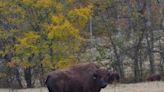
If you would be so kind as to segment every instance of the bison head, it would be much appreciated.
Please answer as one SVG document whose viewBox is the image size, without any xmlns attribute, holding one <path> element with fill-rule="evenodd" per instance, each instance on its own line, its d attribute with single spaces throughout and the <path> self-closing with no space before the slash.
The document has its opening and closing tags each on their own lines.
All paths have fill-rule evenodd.
<svg viewBox="0 0 164 92">
<path fill-rule="evenodd" d="M 101 88 L 105 88 L 108 84 L 108 77 L 109 73 L 108 70 L 104 69 L 98 69 L 93 75 L 93 79 L 95 80 L 97 85 Z"/>
<path fill-rule="evenodd" d="M 94 81 L 95 85 L 99 86 L 101 88 L 105 88 L 108 84 L 119 81 L 120 79 L 120 77 L 118 73 L 113 71 L 110 71 L 106 69 L 102 69 L 101 68 L 97 69 L 93 74 L 92 72 L 93 76 L 94 77 L 92 77 Z"/>
<path fill-rule="evenodd" d="M 152 74 L 148 76 L 146 80 L 149 81 L 160 81 L 161 79 L 161 78 L 160 74 Z"/>
<path fill-rule="evenodd" d="M 118 73 L 114 71 L 109 71 L 108 76 L 108 83 L 118 82 L 120 79 L 120 77 Z"/>
</svg>

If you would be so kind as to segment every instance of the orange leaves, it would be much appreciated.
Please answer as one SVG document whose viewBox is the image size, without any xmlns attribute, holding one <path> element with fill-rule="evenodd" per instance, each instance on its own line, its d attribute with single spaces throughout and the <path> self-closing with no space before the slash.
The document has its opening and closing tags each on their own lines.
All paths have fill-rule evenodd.
<svg viewBox="0 0 164 92">
<path fill-rule="evenodd" d="M 13 62 L 8 62 L 7 65 L 8 67 L 13 68 L 17 67 L 18 63 L 15 61 L 11 61 Z"/>
</svg>

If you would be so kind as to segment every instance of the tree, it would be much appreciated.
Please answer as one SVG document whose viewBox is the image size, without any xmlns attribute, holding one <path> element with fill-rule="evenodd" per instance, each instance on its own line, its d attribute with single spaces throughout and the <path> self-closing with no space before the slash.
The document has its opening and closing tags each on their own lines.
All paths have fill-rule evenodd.
<svg viewBox="0 0 164 92">
<path fill-rule="evenodd" d="M 33 79 L 35 77 L 41 76 L 41 74 L 32 71 L 40 71 L 45 72 L 49 71 L 51 69 L 68 67 L 77 61 L 77 56 L 76 55 L 79 51 L 81 44 L 85 41 L 81 34 L 81 32 L 85 26 L 91 14 L 91 10 L 92 6 L 90 3 L 85 6 L 81 5 L 80 7 L 75 6 L 73 0 L 60 1 L 48 0 L 9 0 L 2 0 L 0 3 L 1 8 L 0 10 L 1 14 L 0 21 L 1 25 L 0 28 L 1 36 L 1 40 L 0 45 L 3 47 L 0 47 L 1 51 L 1 58 L 5 58 L 6 62 L 10 69 L 16 69 L 17 73 L 13 75 L 18 75 L 17 79 L 21 82 L 19 72 L 20 68 L 24 70 L 24 79 L 26 79 L 27 87 L 33 87 L 35 82 Z M 42 69 L 45 68 L 45 70 Z"/>
</svg>

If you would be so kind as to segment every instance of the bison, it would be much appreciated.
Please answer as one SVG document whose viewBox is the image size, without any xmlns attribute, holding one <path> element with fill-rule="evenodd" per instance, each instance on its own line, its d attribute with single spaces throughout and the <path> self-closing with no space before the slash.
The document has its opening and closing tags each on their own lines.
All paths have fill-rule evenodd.
<svg viewBox="0 0 164 92">
<path fill-rule="evenodd" d="M 147 81 L 160 81 L 161 80 L 161 76 L 158 74 L 153 74 L 147 77 Z"/>
<path fill-rule="evenodd" d="M 63 70 L 57 70 L 50 73 L 48 75 L 47 79 L 45 83 L 46 84 L 49 91 L 50 92 L 100 92 L 101 89 L 106 87 L 108 83 L 112 81 L 113 80 L 109 78 L 114 75 L 106 69 L 100 69 L 96 64 L 92 63 L 88 63 L 86 64 L 81 64 L 74 66 L 71 67 L 71 68 Z"/>
<path fill-rule="evenodd" d="M 110 84 L 114 82 L 119 82 L 120 80 L 120 74 L 119 76 L 118 72 L 114 71 L 111 71 L 109 76 L 108 77 L 108 83 Z"/>
</svg>

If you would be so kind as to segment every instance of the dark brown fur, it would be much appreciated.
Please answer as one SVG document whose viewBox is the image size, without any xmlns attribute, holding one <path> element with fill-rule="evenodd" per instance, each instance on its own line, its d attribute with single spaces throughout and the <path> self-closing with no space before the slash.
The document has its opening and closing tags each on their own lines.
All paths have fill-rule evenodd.
<svg viewBox="0 0 164 92">
<path fill-rule="evenodd" d="M 108 83 L 119 82 L 120 81 L 120 77 L 118 73 L 114 71 L 111 71 L 108 79 Z"/>
<path fill-rule="evenodd" d="M 48 87 L 49 92 L 100 92 L 101 89 L 106 87 L 110 79 L 110 83 L 111 82 L 119 78 L 115 78 L 117 74 L 109 71 L 105 69 L 100 69 L 96 64 L 92 63 L 83 63 L 85 64 L 80 64 L 70 67 L 69 69 L 59 70 L 54 71 L 49 74 L 46 81 L 47 89 Z"/>
<path fill-rule="evenodd" d="M 96 64 L 92 63 L 86 63 L 88 64 L 83 64 L 77 65 L 65 70 L 57 70 L 50 73 L 47 78 L 46 83 L 47 87 L 49 91 L 50 92 L 99 92 L 101 89 L 102 88 L 106 87 L 107 83 L 107 76 L 109 72 L 107 70 L 103 69 L 99 69 Z"/>
<path fill-rule="evenodd" d="M 158 74 L 153 74 L 147 77 L 147 81 L 160 81 L 161 79 L 160 75 Z"/>
</svg>

